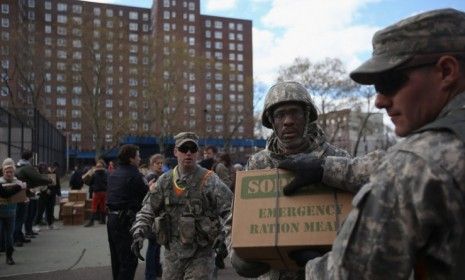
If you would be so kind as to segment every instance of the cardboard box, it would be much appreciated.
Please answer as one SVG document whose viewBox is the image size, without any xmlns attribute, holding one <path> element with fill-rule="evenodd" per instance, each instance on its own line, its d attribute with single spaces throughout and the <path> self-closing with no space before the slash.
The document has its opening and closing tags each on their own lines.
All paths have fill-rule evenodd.
<svg viewBox="0 0 465 280">
<path fill-rule="evenodd" d="M 86 191 L 75 190 L 71 190 L 69 191 L 68 200 L 71 202 L 85 202 L 87 197 L 87 195 Z"/>
<path fill-rule="evenodd" d="M 63 215 L 62 217 L 63 221 L 63 225 L 73 225 L 73 216 L 71 215 Z"/>
<path fill-rule="evenodd" d="M 85 202 L 85 208 L 87 209 L 91 209 L 92 207 L 92 199 L 86 199 Z"/>
<path fill-rule="evenodd" d="M 80 215 L 84 216 L 85 212 L 85 202 L 75 202 L 73 206 L 73 215 Z"/>
<path fill-rule="evenodd" d="M 305 248 L 319 251 L 323 253 L 329 251 L 336 236 L 336 232 L 351 209 L 352 194 L 340 192 L 320 184 L 303 188 L 290 197 L 282 195 L 282 189 L 293 178 L 292 174 L 286 171 L 277 169 L 268 169 L 237 172 L 233 215 L 232 234 L 232 245 L 238 256 L 246 260 L 265 262 L 278 269 L 299 269 L 293 260 L 289 258 L 289 252 Z"/>
<path fill-rule="evenodd" d="M 73 210 L 74 202 L 67 202 L 62 205 L 61 213 L 62 217 L 66 216 L 70 216 L 73 215 Z"/>
<path fill-rule="evenodd" d="M 25 202 L 27 198 L 25 189 L 23 189 L 19 191 L 19 192 L 8 198 L 1 198 L 0 196 L 0 204 L 8 204 L 12 203 Z M 6 183 L 2 185 L 5 189 L 14 188 L 12 187 L 18 185 L 13 183 L 11 184 Z"/>
<path fill-rule="evenodd" d="M 84 222 L 84 213 L 78 213 L 80 214 L 75 214 L 71 217 L 73 218 L 72 223 L 74 225 L 82 225 Z"/>
</svg>

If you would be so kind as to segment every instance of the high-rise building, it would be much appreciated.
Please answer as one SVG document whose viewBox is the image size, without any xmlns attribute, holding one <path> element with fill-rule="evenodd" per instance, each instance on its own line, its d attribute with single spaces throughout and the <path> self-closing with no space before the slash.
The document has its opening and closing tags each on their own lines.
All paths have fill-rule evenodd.
<svg viewBox="0 0 465 280">
<path fill-rule="evenodd" d="M 155 136 L 168 138 L 182 130 L 196 131 L 201 138 L 234 139 L 253 138 L 252 22 L 247 20 L 210 16 L 200 14 L 200 0 L 155 0 L 151 9 L 71 0 L 2 0 L 0 6 L 0 40 L 1 82 L 0 106 L 10 108 L 19 107 L 38 108 L 49 120 L 70 137 L 71 146 L 86 150 L 114 146 L 122 136 L 129 135 Z"/>
</svg>

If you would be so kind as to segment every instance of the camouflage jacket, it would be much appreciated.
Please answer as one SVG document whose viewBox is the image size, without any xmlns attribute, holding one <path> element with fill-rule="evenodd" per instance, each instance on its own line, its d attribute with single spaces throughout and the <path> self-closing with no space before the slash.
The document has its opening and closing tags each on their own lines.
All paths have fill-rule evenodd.
<svg viewBox="0 0 465 280">
<path fill-rule="evenodd" d="M 193 174 L 181 179 L 185 182 L 186 188 L 186 192 L 180 195 L 175 195 L 173 180 L 173 172 L 169 171 L 160 176 L 156 183 L 155 190 L 147 195 L 144 201 L 142 209 L 137 213 L 135 222 L 131 230 L 133 234 L 140 232 L 145 236 L 151 230 L 154 219 L 164 213 L 168 214 L 170 223 L 169 250 L 166 250 L 166 256 L 170 259 L 182 259 L 207 254 L 213 256 L 211 247 L 215 237 L 212 238 L 206 237 L 204 232 L 198 232 L 202 226 L 197 223 L 199 218 L 211 218 L 212 224 L 219 222 L 219 230 L 229 235 L 231 226 L 230 221 L 226 220 L 231 211 L 232 198 L 232 194 L 230 190 L 219 178 L 216 174 L 212 172 L 206 177 L 201 190 L 197 189 L 201 184 L 198 177 L 195 174 L 202 170 L 207 171 L 203 168 L 197 165 L 197 169 Z M 183 244 L 180 239 L 180 224 L 181 216 L 185 213 L 188 202 L 196 219 L 195 226 L 195 241 L 189 245 Z M 199 197 L 195 203 L 193 197 Z"/>
<path fill-rule="evenodd" d="M 375 153 L 365 157 L 366 161 L 331 158 L 326 159 L 324 180 L 326 184 L 332 183 L 336 187 L 344 188 L 341 182 L 349 182 L 353 191 L 360 189 L 353 200 L 353 208 L 333 244 L 332 251 L 322 257 L 309 261 L 306 266 L 306 279 L 408 279 L 416 266 L 421 265 L 426 271 L 428 279 L 452 279 L 453 272 L 461 266 L 458 262 L 463 253 L 460 249 L 465 227 L 463 220 L 465 213 L 465 143 L 452 132 L 445 130 L 429 130 L 412 134 L 398 144 L 390 148 L 384 157 L 382 153 Z M 451 101 L 441 112 L 438 119 L 452 112 L 465 109 L 465 92 Z M 461 120 L 462 126 L 465 119 L 463 113 L 459 113 Z"/>
<path fill-rule="evenodd" d="M 293 157 L 305 156 L 306 157 L 311 156 L 319 158 L 324 158 L 328 156 L 334 156 L 347 157 L 350 155 L 345 151 L 335 147 L 326 142 L 321 141 L 319 145 L 315 147 L 314 145 L 306 151 L 302 153 L 291 155 L 284 155 L 277 153 L 277 150 L 273 146 L 269 146 L 265 149 L 251 156 L 248 161 L 246 166 L 246 170 L 273 168 L 277 167 L 280 161 Z M 266 274 L 261 276 L 259 279 L 280 280 L 293 280 L 304 279 L 304 273 L 301 271 L 272 270 Z"/>
</svg>

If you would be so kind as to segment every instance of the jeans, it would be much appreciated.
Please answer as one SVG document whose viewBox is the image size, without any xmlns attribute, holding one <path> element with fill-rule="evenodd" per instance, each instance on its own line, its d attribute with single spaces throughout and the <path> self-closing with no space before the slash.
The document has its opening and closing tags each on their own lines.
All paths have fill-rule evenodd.
<svg viewBox="0 0 465 280">
<path fill-rule="evenodd" d="M 5 242 L 5 249 L 8 250 L 8 248 L 13 248 L 13 236 L 15 225 L 15 214 L 14 216 L 6 217 L 0 217 L 0 234 L 1 240 Z"/>
<path fill-rule="evenodd" d="M 17 242 L 21 242 L 25 239 L 24 234 L 22 230 L 25 220 L 28 208 L 28 203 L 17 203 L 16 214 L 15 222 L 14 227 L 14 241 Z"/>
<path fill-rule="evenodd" d="M 27 213 L 24 225 L 25 225 L 25 233 L 28 234 L 32 234 L 33 232 L 32 227 L 35 220 L 37 214 L 38 200 L 39 199 L 30 199 Z"/>
<path fill-rule="evenodd" d="M 148 241 L 148 245 L 146 253 L 146 261 L 145 276 L 145 280 L 155 280 L 157 276 L 161 276 L 162 272 L 162 268 L 160 262 L 160 247 L 161 247 L 156 241 L 156 239 L 149 238 Z"/>
</svg>

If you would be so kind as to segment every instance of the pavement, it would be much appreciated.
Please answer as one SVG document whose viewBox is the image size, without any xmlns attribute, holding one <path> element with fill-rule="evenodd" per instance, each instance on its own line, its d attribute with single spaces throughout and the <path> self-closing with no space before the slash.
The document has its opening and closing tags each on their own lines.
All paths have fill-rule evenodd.
<svg viewBox="0 0 465 280">
<path fill-rule="evenodd" d="M 0 253 L 0 279 L 25 280 L 69 280 L 78 279 L 97 280 L 112 279 L 109 246 L 108 246 L 106 225 L 97 224 L 92 227 L 87 228 L 82 225 L 74 226 L 63 226 L 60 220 L 55 223 L 60 228 L 56 230 L 48 230 L 46 226 L 41 227 L 39 234 L 31 243 L 24 244 L 24 247 L 15 247 L 15 251 L 13 257 L 16 263 L 15 265 L 9 265 L 5 264 L 5 253 Z M 228 262 L 226 268 L 218 272 L 218 279 L 232 280 L 235 279 L 243 279 L 235 273 Z M 144 279 L 145 262 L 139 261 L 135 279 Z M 142 253 L 145 257 L 145 250 L 147 243 L 146 242 Z M 58 208 L 57 206 L 55 210 L 57 216 Z"/>
</svg>

